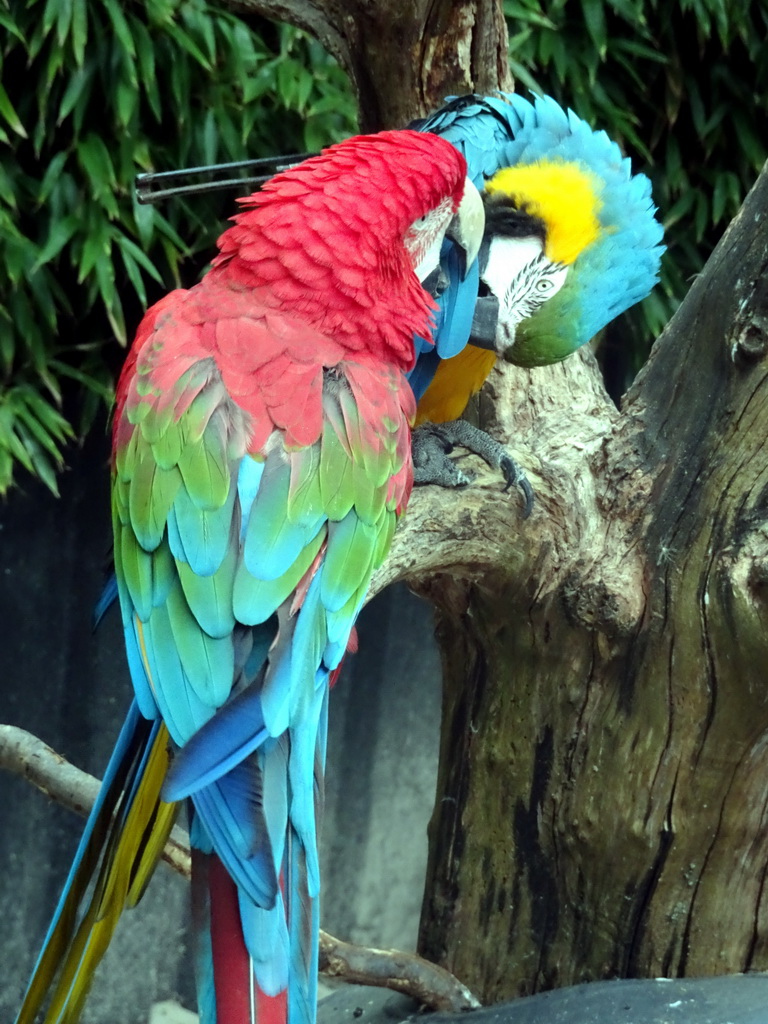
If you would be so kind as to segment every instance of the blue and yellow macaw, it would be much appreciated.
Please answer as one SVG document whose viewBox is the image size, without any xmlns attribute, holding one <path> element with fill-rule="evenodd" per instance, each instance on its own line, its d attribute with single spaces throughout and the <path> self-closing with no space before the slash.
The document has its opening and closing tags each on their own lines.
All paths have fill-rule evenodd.
<svg viewBox="0 0 768 1024">
<path fill-rule="evenodd" d="M 444 269 L 449 283 L 439 301 L 442 319 L 437 328 L 435 347 L 419 342 L 419 360 L 409 380 L 419 402 L 417 422 L 442 422 L 460 417 L 470 396 L 481 387 L 498 357 L 528 368 L 560 361 L 590 340 L 613 319 L 646 296 L 657 280 L 663 247 L 661 226 L 656 218 L 648 177 L 631 173 L 631 164 L 603 131 L 595 131 L 584 121 L 546 96 L 528 100 L 516 94 L 456 97 L 416 127 L 448 139 L 467 159 L 469 176 L 484 193 L 486 205 L 486 234 L 475 274 L 462 281 L 449 242 L 444 246 Z"/>
</svg>

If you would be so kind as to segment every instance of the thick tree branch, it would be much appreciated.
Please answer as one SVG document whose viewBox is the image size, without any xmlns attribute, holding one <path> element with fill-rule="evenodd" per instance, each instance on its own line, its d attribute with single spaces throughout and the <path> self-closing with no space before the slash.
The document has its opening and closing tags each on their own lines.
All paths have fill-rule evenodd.
<svg viewBox="0 0 768 1024">
<path fill-rule="evenodd" d="M 471 992 L 446 970 L 413 954 L 373 949 L 347 943 L 320 931 L 320 969 L 323 974 L 351 983 L 387 988 L 411 996 L 431 1009 L 455 1012 L 480 1006 Z M 0 725 L 0 768 L 24 777 L 53 800 L 80 815 L 87 816 L 101 786 L 99 780 L 77 768 L 31 733 L 12 725 Z M 189 881 L 191 875 L 191 859 L 188 835 L 176 825 L 162 856 L 163 860 Z"/>
</svg>

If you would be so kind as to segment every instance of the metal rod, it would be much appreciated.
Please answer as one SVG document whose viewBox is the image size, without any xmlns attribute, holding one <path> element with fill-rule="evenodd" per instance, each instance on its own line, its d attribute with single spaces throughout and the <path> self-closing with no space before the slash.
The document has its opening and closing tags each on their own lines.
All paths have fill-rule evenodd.
<svg viewBox="0 0 768 1024">
<path fill-rule="evenodd" d="M 258 187 L 275 174 L 287 169 L 316 154 L 312 153 L 304 153 L 247 160 L 214 165 L 207 165 L 163 172 L 149 172 L 137 175 L 135 184 L 137 200 L 143 204 L 156 202 L 173 196 L 241 188 L 250 185 Z M 204 182 L 190 182 L 186 184 L 170 184 L 175 181 L 181 182 L 200 175 L 231 174 L 232 171 L 250 169 L 269 169 L 269 174 L 255 176 L 231 177 Z"/>
</svg>

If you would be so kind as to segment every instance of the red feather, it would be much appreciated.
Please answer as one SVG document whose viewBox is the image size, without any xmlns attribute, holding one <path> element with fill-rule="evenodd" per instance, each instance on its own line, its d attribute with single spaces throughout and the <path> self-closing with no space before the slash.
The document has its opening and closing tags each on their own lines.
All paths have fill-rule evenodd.
<svg viewBox="0 0 768 1024">
<path fill-rule="evenodd" d="M 254 1024 L 251 1015 L 251 974 L 250 959 L 244 943 L 240 921 L 237 888 L 218 857 L 212 853 L 208 866 L 208 879 L 210 891 L 210 923 L 216 997 L 217 1017 L 221 1024 Z M 275 1024 L 281 1024 L 281 1018 L 275 1018 Z"/>
</svg>

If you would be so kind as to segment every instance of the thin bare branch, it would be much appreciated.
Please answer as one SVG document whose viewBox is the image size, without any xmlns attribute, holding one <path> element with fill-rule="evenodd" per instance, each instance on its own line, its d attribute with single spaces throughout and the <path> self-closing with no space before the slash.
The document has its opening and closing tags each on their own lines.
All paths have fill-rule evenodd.
<svg viewBox="0 0 768 1024">
<path fill-rule="evenodd" d="M 0 768 L 25 778 L 54 801 L 82 816 L 88 815 L 99 792 L 100 781 L 72 764 L 37 737 L 25 730 L 12 725 L 0 724 Z M 187 832 L 175 825 L 161 858 L 181 875 L 189 879 L 191 875 L 191 859 Z"/>
<path fill-rule="evenodd" d="M 323 976 L 339 978 L 348 983 L 387 988 L 412 997 L 432 1010 L 447 1012 L 457 1012 L 480 1007 L 480 1003 L 469 990 L 445 969 L 414 954 L 391 950 L 379 950 L 347 943 L 321 932 L 320 939 L 320 969 Z"/>
</svg>

